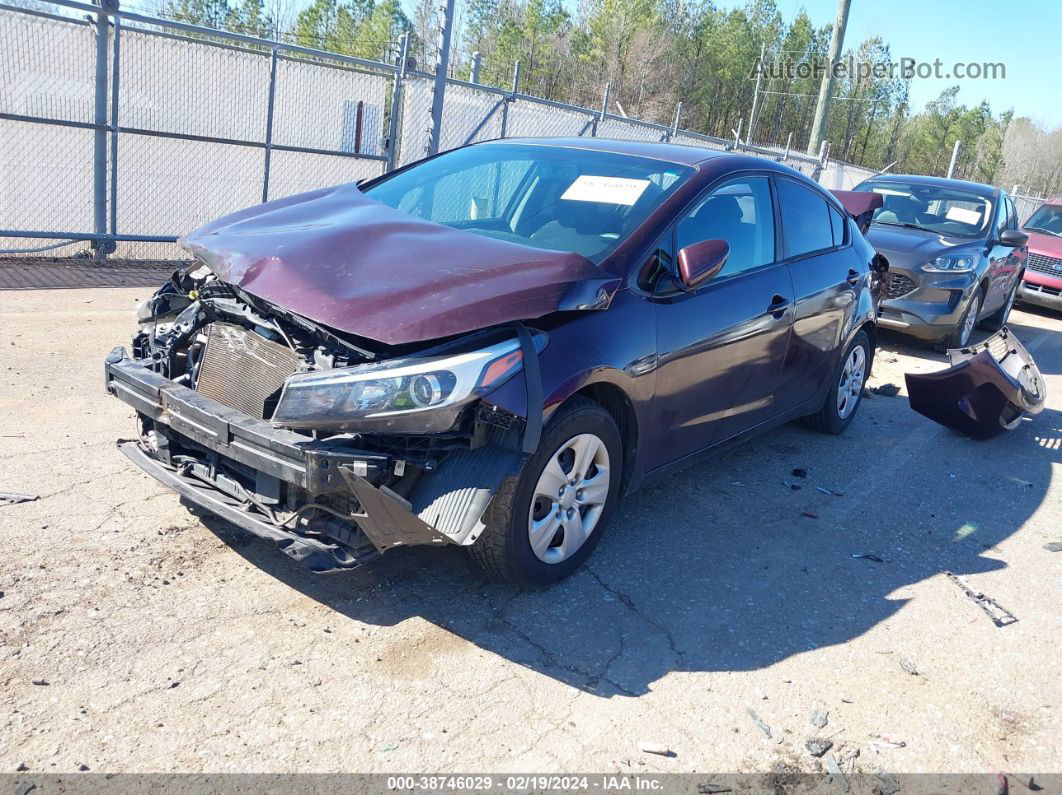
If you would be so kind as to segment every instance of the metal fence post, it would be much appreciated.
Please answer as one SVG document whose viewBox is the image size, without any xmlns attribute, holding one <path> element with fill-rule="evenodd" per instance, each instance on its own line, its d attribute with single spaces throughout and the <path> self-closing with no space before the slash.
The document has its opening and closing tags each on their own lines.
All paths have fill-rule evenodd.
<svg viewBox="0 0 1062 795">
<path fill-rule="evenodd" d="M 113 19 L 114 38 L 113 42 L 112 57 L 110 135 L 110 233 L 112 237 L 117 235 L 118 152 L 119 96 L 121 19 L 115 15 Z"/>
<path fill-rule="evenodd" d="M 954 145 L 947 173 L 947 178 L 952 178 L 956 165 L 962 142 L 961 140 L 957 139 Z"/>
<path fill-rule="evenodd" d="M 672 127 L 668 139 L 669 141 L 676 137 L 677 137 L 680 125 L 683 104 L 681 101 L 677 103 Z"/>
<path fill-rule="evenodd" d="M 264 203 L 268 201 L 272 149 L 275 100 L 276 78 L 278 59 L 277 47 L 272 47 L 271 51 L 270 64 L 270 72 L 267 103 L 267 114 L 265 136 L 265 146 L 263 176 L 262 201 Z"/>
<path fill-rule="evenodd" d="M 402 90 L 407 67 L 409 42 L 410 36 L 408 31 L 400 35 L 400 50 L 398 67 L 396 71 L 392 88 L 392 97 L 387 140 L 385 172 L 390 172 L 396 167 L 398 143 L 398 133 L 399 117 L 402 111 Z"/>
<path fill-rule="evenodd" d="M 113 241 L 107 241 L 107 177 L 108 89 L 108 54 L 109 20 L 104 5 L 105 0 L 100 0 L 100 8 L 96 13 L 95 89 L 94 118 L 93 183 L 94 238 L 95 260 L 104 261 L 109 249 L 113 250 Z"/>
<path fill-rule="evenodd" d="M 438 153 L 440 144 L 446 82 L 446 74 L 450 59 L 451 44 L 455 6 L 455 0 L 447 0 L 443 9 L 443 16 L 441 30 L 441 42 L 437 58 L 431 115 L 431 125 L 428 138 L 427 154 L 430 156 Z"/>
<path fill-rule="evenodd" d="M 479 51 L 472 52 L 472 63 L 470 77 L 470 82 L 478 84 L 480 80 L 481 65 L 482 57 Z"/>
</svg>

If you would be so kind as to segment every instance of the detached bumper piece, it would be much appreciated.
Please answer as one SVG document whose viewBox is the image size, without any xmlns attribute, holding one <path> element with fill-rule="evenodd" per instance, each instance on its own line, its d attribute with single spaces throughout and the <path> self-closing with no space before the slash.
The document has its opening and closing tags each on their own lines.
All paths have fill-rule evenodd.
<svg viewBox="0 0 1062 795">
<path fill-rule="evenodd" d="M 964 348 L 949 350 L 950 368 L 934 373 L 905 375 L 911 408 L 946 427 L 980 440 L 988 439 L 1017 426 L 1024 414 L 1036 414 L 1042 410 L 1046 396 L 1046 388 L 1041 375 L 1030 354 L 1005 327 L 983 343 Z"/>
<path fill-rule="evenodd" d="M 267 422 L 231 408 L 167 378 L 128 358 L 123 348 L 116 348 L 105 360 L 106 390 L 134 408 L 151 428 L 152 443 L 120 442 L 120 451 L 144 471 L 191 502 L 280 547 L 288 555 L 318 573 L 355 568 L 393 546 L 415 544 L 441 544 L 455 541 L 418 516 L 410 502 L 380 483 L 398 462 L 381 453 L 356 449 L 348 443 L 318 441 L 291 431 L 274 428 Z"/>
</svg>

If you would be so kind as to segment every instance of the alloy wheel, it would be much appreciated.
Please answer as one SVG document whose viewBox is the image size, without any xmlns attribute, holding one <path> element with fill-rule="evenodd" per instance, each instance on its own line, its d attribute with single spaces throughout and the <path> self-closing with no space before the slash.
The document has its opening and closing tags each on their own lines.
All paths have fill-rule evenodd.
<svg viewBox="0 0 1062 795">
<path fill-rule="evenodd" d="M 855 409 L 860 399 L 866 372 L 866 352 L 863 346 L 857 344 L 850 352 L 844 364 L 837 390 L 837 413 L 840 419 L 846 419 Z"/>
<path fill-rule="evenodd" d="M 608 498 L 611 474 L 608 451 L 603 441 L 593 433 L 578 434 L 566 442 L 550 457 L 543 470 L 533 493 L 528 522 L 529 541 L 534 554 L 545 563 L 557 564 L 571 557 L 591 535 L 599 521 Z"/>
<path fill-rule="evenodd" d="M 980 306 L 980 293 L 974 295 L 967 314 L 964 319 L 959 340 L 959 347 L 963 347 L 967 345 L 974 329 L 976 327 Z"/>
</svg>

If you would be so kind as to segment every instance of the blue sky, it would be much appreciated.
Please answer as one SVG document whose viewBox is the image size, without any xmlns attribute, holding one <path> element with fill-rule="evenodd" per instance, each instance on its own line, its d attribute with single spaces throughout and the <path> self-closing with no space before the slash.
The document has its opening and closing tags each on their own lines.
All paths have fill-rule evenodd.
<svg viewBox="0 0 1062 795">
<path fill-rule="evenodd" d="M 1013 3 L 985 0 L 853 0 L 845 38 L 846 47 L 854 48 L 868 36 L 879 35 L 891 46 L 894 61 L 906 56 L 927 63 L 939 58 L 947 72 L 955 62 L 1002 62 L 1007 67 L 1005 80 L 912 79 L 911 86 L 912 107 L 919 109 L 950 85 L 960 85 L 959 101 L 970 106 L 987 99 L 995 112 L 1013 108 L 1017 116 L 1027 116 L 1048 129 L 1062 125 L 1062 4 L 1059 0 L 1023 0 Z M 803 7 L 817 26 L 833 23 L 838 0 L 775 0 L 783 19 L 790 22 Z M 720 8 L 741 7 L 746 3 L 738 0 L 714 0 Z"/>
</svg>

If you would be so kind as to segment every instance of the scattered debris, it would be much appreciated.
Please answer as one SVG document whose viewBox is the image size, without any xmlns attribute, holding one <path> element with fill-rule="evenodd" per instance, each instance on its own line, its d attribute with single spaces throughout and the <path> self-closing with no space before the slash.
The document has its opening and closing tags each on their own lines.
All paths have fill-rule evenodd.
<svg viewBox="0 0 1062 795">
<path fill-rule="evenodd" d="M 797 468 L 792 469 L 791 474 L 795 477 L 802 478 L 806 478 L 808 473 L 807 468 Z"/>
<path fill-rule="evenodd" d="M 849 784 L 832 753 L 828 753 L 824 758 L 825 767 L 831 779 L 832 783 L 839 787 L 842 791 L 847 792 L 849 789 Z"/>
<path fill-rule="evenodd" d="M 896 776 L 883 770 L 877 774 L 877 778 L 880 783 L 876 790 L 881 795 L 893 795 L 900 791 L 900 785 Z"/>
<path fill-rule="evenodd" d="M 919 676 L 920 673 L 913 661 L 905 657 L 900 657 L 900 666 L 904 671 L 913 676 Z"/>
<path fill-rule="evenodd" d="M 857 559 L 864 559 L 872 561 L 878 563 L 885 563 L 884 559 L 876 555 L 868 553 L 863 553 L 861 554 L 852 554 L 852 558 Z"/>
<path fill-rule="evenodd" d="M 1044 545 L 1044 549 L 1051 552 L 1057 552 L 1062 551 L 1062 542 L 1050 542 Z"/>
<path fill-rule="evenodd" d="M 1001 772 L 997 772 L 994 777 L 994 782 L 993 795 L 1008 795 L 1009 791 L 1008 780 L 1006 776 Z"/>
<path fill-rule="evenodd" d="M 15 504 L 35 501 L 39 499 L 39 495 L 33 494 L 8 493 L 0 492 L 0 504 Z"/>
<path fill-rule="evenodd" d="M 900 387 L 891 383 L 886 383 L 873 387 L 869 387 L 869 390 L 872 394 L 889 397 L 896 397 L 900 392 Z"/>
<path fill-rule="evenodd" d="M 818 519 L 819 515 L 813 511 L 802 511 L 801 515 L 809 518 Z"/>
<path fill-rule="evenodd" d="M 799 485 L 791 483 L 787 481 L 783 481 L 783 484 L 791 490 L 795 491 L 797 490 L 801 490 L 803 487 Z"/>
<path fill-rule="evenodd" d="M 38 686 L 48 686 L 49 682 L 43 678 L 40 678 L 32 680 L 32 684 Z"/>
<path fill-rule="evenodd" d="M 829 710 L 813 709 L 810 718 L 810 723 L 817 728 L 823 728 L 828 724 Z"/>
<path fill-rule="evenodd" d="M 26 772 L 31 769 L 23 762 L 16 767 L 16 772 Z"/>
<path fill-rule="evenodd" d="M 706 783 L 701 783 L 697 785 L 697 791 L 699 795 L 718 795 L 722 793 L 727 793 L 732 792 L 731 788 L 721 785 L 717 785 L 710 782 Z"/>
<path fill-rule="evenodd" d="M 674 756 L 671 750 L 667 745 L 643 740 L 639 742 L 639 750 L 646 753 L 668 757 Z"/>
<path fill-rule="evenodd" d="M 987 596 L 982 592 L 975 590 L 959 577 L 945 570 L 944 574 L 953 582 L 976 604 L 989 616 L 997 627 L 1003 627 L 1017 622 L 1017 618 L 1009 611 L 992 598 Z"/>
<path fill-rule="evenodd" d="M 1032 488 L 1034 484 L 1031 482 L 1012 476 L 1007 476 L 1007 479 L 1024 488 Z"/>
<path fill-rule="evenodd" d="M 83 763 L 78 765 L 78 770 L 81 772 L 85 772 L 90 770 L 89 766 Z"/>
<path fill-rule="evenodd" d="M 751 707 L 747 707 L 747 711 L 752 720 L 765 735 L 768 739 L 772 739 L 774 736 L 771 727 L 761 719 Z"/>
<path fill-rule="evenodd" d="M 902 748 L 906 747 L 906 742 L 892 735 L 871 735 L 873 742 L 870 744 L 883 748 Z"/>
<path fill-rule="evenodd" d="M 179 686 L 181 682 L 179 680 L 175 680 L 170 683 L 169 688 L 169 689 L 173 689 Z"/>
<path fill-rule="evenodd" d="M 810 737 L 805 740 L 805 747 L 812 756 L 821 757 L 834 746 L 832 741 L 826 738 Z"/>
</svg>

